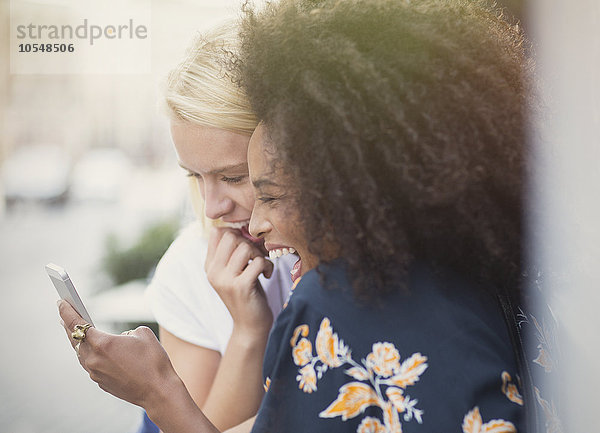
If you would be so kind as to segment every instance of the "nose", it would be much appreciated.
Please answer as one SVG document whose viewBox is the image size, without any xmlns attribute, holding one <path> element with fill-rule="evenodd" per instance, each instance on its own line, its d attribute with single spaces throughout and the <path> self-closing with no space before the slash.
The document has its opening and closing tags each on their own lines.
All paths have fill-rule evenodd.
<svg viewBox="0 0 600 433">
<path fill-rule="evenodd" d="M 251 216 L 248 229 L 251 235 L 257 238 L 262 238 L 271 231 L 272 227 L 268 220 L 265 218 L 260 210 L 257 206 L 257 202 L 255 202 Z"/>
<path fill-rule="evenodd" d="M 204 186 L 205 214 L 207 218 L 214 219 L 218 219 L 232 212 L 235 207 L 235 202 L 217 185 L 215 185 L 210 182 L 204 182 Z"/>
</svg>

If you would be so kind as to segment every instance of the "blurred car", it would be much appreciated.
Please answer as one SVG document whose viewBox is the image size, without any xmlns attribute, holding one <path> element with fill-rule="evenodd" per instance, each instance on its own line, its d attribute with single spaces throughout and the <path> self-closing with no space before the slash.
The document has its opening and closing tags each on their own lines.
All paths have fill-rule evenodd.
<svg viewBox="0 0 600 433">
<path fill-rule="evenodd" d="M 8 203 L 18 200 L 54 202 L 63 202 L 67 197 L 69 186 L 69 179 L 71 159 L 68 153 L 59 146 L 52 144 L 38 144 L 20 147 L 7 158 L 2 166 L 1 172 L 5 198 Z"/>
<path fill-rule="evenodd" d="M 77 201 L 104 201 L 115 202 L 119 200 L 123 187 L 131 173 L 132 169 L 130 161 L 123 151 L 117 148 L 96 148 L 88 151 L 74 164 L 71 176 L 71 182 L 70 197 Z"/>
</svg>

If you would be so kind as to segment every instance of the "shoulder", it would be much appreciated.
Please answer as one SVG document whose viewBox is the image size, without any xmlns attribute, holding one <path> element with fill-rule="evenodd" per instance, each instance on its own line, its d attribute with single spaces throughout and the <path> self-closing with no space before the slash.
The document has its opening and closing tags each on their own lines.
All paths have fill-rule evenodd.
<svg viewBox="0 0 600 433">
<path fill-rule="evenodd" d="M 290 326 L 305 323 L 317 334 L 325 319 L 340 338 L 350 345 L 353 351 L 367 356 L 373 349 L 375 343 L 386 342 L 392 344 L 406 356 L 416 352 L 442 360 L 446 375 L 452 369 L 462 371 L 470 364 L 484 370 L 485 366 L 514 366 L 514 354 L 509 333 L 500 308 L 495 298 L 470 282 L 467 278 L 447 272 L 442 274 L 425 265 L 417 265 L 411 268 L 408 291 L 397 290 L 376 302 L 362 302 L 356 300 L 343 263 L 334 263 L 319 269 L 304 276 L 295 290 L 289 305 Z M 501 370 L 496 374 L 500 381 Z"/>
<path fill-rule="evenodd" d="M 302 320 L 319 323 L 326 317 L 332 325 L 354 336 L 358 344 L 373 338 L 396 340 L 402 343 L 403 347 L 431 347 L 448 346 L 448 350 L 459 348 L 484 346 L 510 348 L 510 338 L 498 303 L 494 297 L 479 287 L 474 286 L 467 278 L 448 272 L 444 273 L 434 272 L 429 266 L 417 265 L 410 271 L 408 291 L 396 290 L 385 297 L 372 302 L 360 301 L 355 298 L 343 262 L 334 262 L 318 268 L 305 274 L 294 290 L 287 309 L 282 314 L 284 321 L 296 322 Z M 512 359 L 512 350 L 507 350 L 507 358 Z"/>
<path fill-rule="evenodd" d="M 409 283 L 407 291 L 396 289 L 383 298 L 370 302 L 356 299 L 346 271 L 347 267 L 343 261 L 336 261 L 318 267 L 304 275 L 293 292 L 289 305 L 290 311 L 302 312 L 320 317 L 325 316 L 341 320 L 351 328 L 359 325 L 353 320 L 343 320 L 343 318 L 353 315 L 367 321 L 360 323 L 363 328 L 385 329 L 385 324 L 406 324 L 411 333 L 418 333 L 437 328 L 447 334 L 464 333 L 476 329 L 493 330 L 501 333 L 505 338 L 505 325 L 498 302 L 489 292 L 475 285 L 466 277 L 447 272 L 435 272 L 430 266 L 419 264 L 413 266 L 409 273 Z M 394 326 L 394 333 L 401 331 Z M 371 318 L 377 321 L 371 322 Z"/>
<path fill-rule="evenodd" d="M 206 256 L 206 252 L 208 245 L 208 241 L 201 223 L 196 221 L 188 225 L 181 230 L 178 235 L 168 248 L 160 262 L 169 261 L 172 259 L 182 259 L 188 256 L 192 256 L 200 254 L 202 259 Z M 196 260 L 197 256 L 193 259 Z"/>
<path fill-rule="evenodd" d="M 204 262 L 208 245 L 198 222 L 184 228 L 173 242 L 160 260 L 151 281 L 146 290 L 146 298 L 150 304 L 151 308 L 158 320 L 164 317 L 167 313 L 171 316 L 183 315 L 187 318 L 198 317 L 204 312 L 216 307 L 218 311 L 225 309 L 219 297 L 210 284 L 204 271 Z"/>
<path fill-rule="evenodd" d="M 201 227 L 200 223 L 193 223 L 182 230 L 161 258 L 158 264 L 152 280 L 152 284 L 156 283 L 170 286 L 174 284 L 180 284 L 187 285 L 191 282 L 200 283 L 205 283 L 204 270 L 204 265 L 208 244 Z"/>
<path fill-rule="evenodd" d="M 519 424 L 521 409 L 516 382 L 516 366 L 509 338 L 498 306 L 491 300 L 484 297 L 463 278 L 449 274 L 442 277 L 426 267 L 417 266 L 411 273 L 409 293 L 396 292 L 375 304 L 359 303 L 354 298 L 342 264 L 334 263 L 302 277 L 287 308 L 278 319 L 272 337 L 278 340 L 268 353 L 279 360 L 266 359 L 265 372 L 273 381 L 273 397 L 278 398 L 283 389 L 291 388 L 299 402 L 305 402 L 302 412 L 311 410 L 311 402 L 315 401 L 314 414 L 325 428 L 333 428 L 333 421 L 353 424 L 355 430 L 364 422 L 378 423 L 392 431 L 400 425 L 408 431 L 430 431 L 451 425 L 457 430 L 463 422 L 484 424 L 490 420 L 505 421 L 506 426 Z"/>
</svg>

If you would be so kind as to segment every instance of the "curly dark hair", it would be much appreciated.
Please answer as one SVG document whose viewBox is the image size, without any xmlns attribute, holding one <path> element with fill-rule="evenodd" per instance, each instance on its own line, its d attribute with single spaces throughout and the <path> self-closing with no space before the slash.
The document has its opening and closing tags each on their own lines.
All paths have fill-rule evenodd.
<svg viewBox="0 0 600 433">
<path fill-rule="evenodd" d="M 277 158 L 298 189 L 296 196 L 310 250 L 324 261 L 328 245 L 335 244 L 347 262 L 357 296 L 371 298 L 406 283 L 408 267 L 416 260 L 425 260 L 440 269 L 450 269 L 468 276 L 487 289 L 519 291 L 523 265 L 524 197 L 525 189 L 529 62 L 524 38 L 517 25 L 508 23 L 497 9 L 476 0 L 282 0 L 257 12 L 246 8 L 241 30 L 242 48 L 236 72 L 256 114 L 262 120 L 277 151 Z"/>
</svg>

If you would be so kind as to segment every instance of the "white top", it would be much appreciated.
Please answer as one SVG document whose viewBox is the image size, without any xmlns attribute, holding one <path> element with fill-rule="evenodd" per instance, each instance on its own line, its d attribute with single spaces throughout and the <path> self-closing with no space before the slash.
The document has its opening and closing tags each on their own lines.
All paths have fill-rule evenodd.
<svg viewBox="0 0 600 433">
<path fill-rule="evenodd" d="M 224 303 L 208 281 L 204 269 L 208 242 L 199 223 L 193 223 L 182 231 L 169 248 L 159 262 L 154 276 L 146 291 L 146 299 L 159 325 L 177 337 L 193 344 L 224 353 L 232 332 L 233 320 Z M 268 302 L 275 318 L 280 312 L 292 285 L 290 271 L 298 257 L 290 254 L 276 259 L 272 277 L 268 280 L 261 274 L 258 279 L 266 293 Z"/>
</svg>

